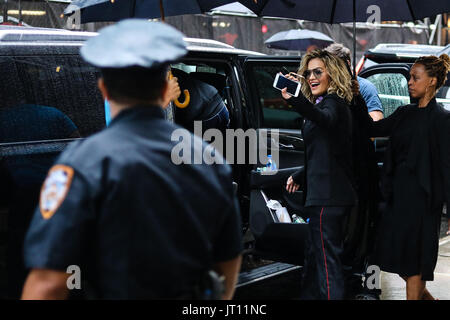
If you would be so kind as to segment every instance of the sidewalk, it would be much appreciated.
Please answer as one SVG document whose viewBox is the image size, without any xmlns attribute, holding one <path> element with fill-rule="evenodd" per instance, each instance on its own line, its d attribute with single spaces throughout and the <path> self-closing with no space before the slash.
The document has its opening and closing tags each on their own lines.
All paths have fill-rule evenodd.
<svg viewBox="0 0 450 320">
<path fill-rule="evenodd" d="M 434 281 L 427 282 L 427 288 L 434 297 L 443 300 L 450 300 L 450 236 L 440 239 L 439 246 L 438 260 L 434 274 Z M 381 287 L 382 289 L 381 300 L 406 300 L 406 290 L 405 281 L 396 274 L 381 272 Z"/>
</svg>

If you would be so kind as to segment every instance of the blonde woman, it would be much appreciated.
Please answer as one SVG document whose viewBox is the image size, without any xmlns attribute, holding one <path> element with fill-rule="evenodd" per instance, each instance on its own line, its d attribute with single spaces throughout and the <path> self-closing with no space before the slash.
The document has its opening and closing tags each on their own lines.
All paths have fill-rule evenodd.
<svg viewBox="0 0 450 320">
<path fill-rule="evenodd" d="M 305 146 L 305 172 L 300 171 L 288 178 L 286 188 L 289 193 L 297 191 L 304 178 L 305 202 L 305 208 L 309 216 L 310 240 L 306 257 L 302 289 L 303 299 L 344 299 L 344 281 L 341 258 L 343 247 L 343 222 L 356 201 L 356 195 L 352 185 L 353 178 L 351 161 L 352 149 L 351 132 L 352 124 L 349 104 L 353 97 L 351 87 L 351 77 L 343 61 L 323 50 L 314 50 L 304 56 L 298 72 L 302 77 L 302 95 L 298 98 L 288 95 L 286 88 L 282 90 L 282 95 L 305 119 L 302 130 Z M 293 80 L 291 75 L 285 75 Z"/>
</svg>

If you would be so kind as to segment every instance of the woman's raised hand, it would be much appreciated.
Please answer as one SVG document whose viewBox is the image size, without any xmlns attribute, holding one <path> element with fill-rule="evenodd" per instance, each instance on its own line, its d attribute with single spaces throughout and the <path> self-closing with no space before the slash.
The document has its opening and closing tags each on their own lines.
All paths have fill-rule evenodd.
<svg viewBox="0 0 450 320">
<path fill-rule="evenodd" d="M 287 93 L 287 88 L 285 88 L 281 90 L 282 96 L 283 98 L 287 100 L 291 98 L 291 95 Z"/>
<path fill-rule="evenodd" d="M 291 95 L 287 93 L 287 88 L 283 88 L 281 91 L 282 95 L 283 98 L 287 100 L 291 98 L 292 97 Z M 296 77 L 289 75 L 291 74 L 287 74 L 283 75 L 283 76 L 289 79 L 294 81 L 298 81 L 298 79 L 294 78 Z"/>
</svg>

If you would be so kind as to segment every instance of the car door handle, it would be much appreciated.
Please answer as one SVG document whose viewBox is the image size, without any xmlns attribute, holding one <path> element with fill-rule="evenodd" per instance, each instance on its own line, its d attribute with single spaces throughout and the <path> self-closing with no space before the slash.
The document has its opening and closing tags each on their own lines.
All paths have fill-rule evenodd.
<svg viewBox="0 0 450 320">
<path fill-rule="evenodd" d="M 288 145 L 280 143 L 279 142 L 279 147 L 281 147 L 287 149 L 293 149 L 295 148 L 294 145 L 290 144 Z"/>
<path fill-rule="evenodd" d="M 277 147 L 278 148 L 291 149 L 295 149 L 294 145 L 292 144 L 285 144 L 278 142 L 278 143 L 274 140 L 276 139 L 271 138 L 270 142 L 271 146 Z"/>
</svg>

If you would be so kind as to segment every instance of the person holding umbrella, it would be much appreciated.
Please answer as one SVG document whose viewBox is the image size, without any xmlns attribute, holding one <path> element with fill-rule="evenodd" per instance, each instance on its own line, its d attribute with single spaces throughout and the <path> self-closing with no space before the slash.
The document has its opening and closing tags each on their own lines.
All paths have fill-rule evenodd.
<svg viewBox="0 0 450 320">
<path fill-rule="evenodd" d="M 382 105 L 376 87 L 369 81 L 358 76 L 352 79 L 352 87 L 354 98 L 351 104 L 352 117 L 353 121 L 352 131 L 353 153 L 353 171 L 355 179 L 355 185 L 358 197 L 358 202 L 351 214 L 349 221 L 358 226 L 359 232 L 353 233 L 347 237 L 348 242 L 344 243 L 344 263 L 348 272 L 346 276 L 348 287 L 348 295 L 359 291 L 360 280 L 355 275 L 361 273 L 361 266 L 372 265 L 371 261 L 373 253 L 374 242 L 372 239 L 364 239 L 365 232 L 369 233 L 371 238 L 375 235 L 376 226 L 379 221 L 379 213 L 378 206 L 380 201 L 379 178 L 378 168 L 374 144 L 368 131 L 364 123 L 359 122 L 356 113 L 361 112 L 369 113 L 374 122 L 383 118 Z M 335 55 L 344 61 L 348 68 L 349 73 L 353 76 L 351 66 L 350 50 L 339 43 L 334 43 L 323 49 Z M 358 105 L 356 96 L 361 95 L 364 101 L 364 105 Z M 369 293 L 376 294 L 380 291 L 370 291 L 365 286 L 365 291 Z M 367 243 L 367 245 L 350 245 L 357 244 Z M 369 222 L 365 221 L 368 217 Z"/>
<path fill-rule="evenodd" d="M 381 187 L 387 204 L 386 210 L 382 216 L 376 244 L 375 262 L 385 271 L 399 274 L 406 282 L 406 296 L 408 300 L 434 300 L 426 288 L 426 281 L 433 281 L 438 252 L 439 229 L 444 202 L 450 204 L 450 112 L 436 102 L 436 93 L 443 85 L 450 67 L 450 58 L 444 54 L 439 57 L 433 56 L 419 57 L 411 69 L 408 84 L 410 94 L 417 102 L 397 108 L 393 114 L 386 118 L 375 122 L 363 112 L 357 113 L 366 124 L 373 137 L 389 136 L 390 140 L 386 150 Z M 360 104 L 365 103 L 359 96 Z"/>
<path fill-rule="evenodd" d="M 305 205 L 310 217 L 309 227 L 310 231 L 309 247 L 304 271 L 302 297 L 306 299 L 344 299 L 344 280 L 342 267 L 343 237 L 343 223 L 356 201 L 356 194 L 353 186 L 352 161 L 352 121 L 349 105 L 353 97 L 351 86 L 351 77 L 341 59 L 323 50 L 316 50 L 306 54 L 303 58 L 298 73 L 303 76 L 302 95 L 298 98 L 289 96 L 286 89 L 282 89 L 282 95 L 305 119 L 302 131 L 305 144 L 305 175 L 302 170 L 288 178 L 286 189 L 290 193 L 298 190 L 302 181 L 301 175 L 305 179 L 306 201 Z M 286 75 L 290 79 L 295 80 L 294 76 Z"/>
<path fill-rule="evenodd" d="M 383 112 L 382 104 L 377 91 L 376 87 L 369 81 L 361 77 L 357 76 L 357 81 L 359 92 L 365 100 L 368 111 L 370 115 L 374 121 L 380 120 L 384 117 Z M 351 70 L 351 65 L 350 50 L 339 43 L 334 43 L 323 49 L 337 56 L 345 61 L 348 66 L 349 70 Z"/>
</svg>

